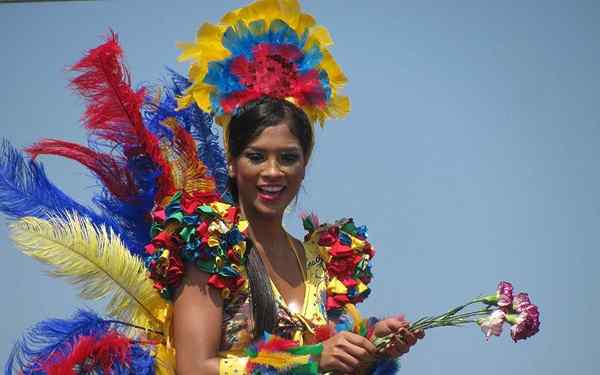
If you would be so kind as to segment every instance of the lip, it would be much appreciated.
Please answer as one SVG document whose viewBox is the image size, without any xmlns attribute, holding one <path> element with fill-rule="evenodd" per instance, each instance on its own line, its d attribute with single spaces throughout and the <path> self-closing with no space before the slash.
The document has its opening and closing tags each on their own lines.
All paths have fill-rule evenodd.
<svg viewBox="0 0 600 375">
<path fill-rule="evenodd" d="M 257 196 L 261 201 L 270 203 L 274 202 L 278 200 L 283 196 L 283 192 L 285 191 L 287 187 L 283 185 L 258 185 L 257 188 Z M 280 188 L 280 190 L 268 191 L 268 189 L 274 189 L 276 188 Z"/>
</svg>

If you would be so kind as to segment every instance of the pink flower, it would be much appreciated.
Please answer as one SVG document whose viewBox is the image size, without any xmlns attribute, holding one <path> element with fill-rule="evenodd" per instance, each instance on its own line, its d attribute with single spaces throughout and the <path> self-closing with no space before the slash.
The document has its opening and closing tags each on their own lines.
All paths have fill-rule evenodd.
<svg viewBox="0 0 600 375">
<path fill-rule="evenodd" d="M 500 281 L 497 287 L 496 294 L 488 295 L 480 299 L 480 301 L 489 305 L 493 305 L 498 306 L 505 309 L 512 305 L 513 297 L 512 295 L 513 287 L 511 283 L 504 281 Z"/>
<path fill-rule="evenodd" d="M 503 310 L 497 309 L 491 314 L 485 318 L 482 318 L 477 321 L 477 323 L 481 328 L 485 335 L 487 340 L 491 335 L 500 336 L 505 318 L 505 314 Z"/>
<path fill-rule="evenodd" d="M 527 305 L 531 305 L 531 302 L 527 293 L 520 292 L 522 293 L 519 293 L 514 297 L 512 305 L 513 305 L 513 309 L 518 312 L 521 312 Z"/>
<path fill-rule="evenodd" d="M 530 304 L 522 304 L 519 308 L 519 314 L 510 314 L 506 316 L 508 322 L 512 324 L 511 331 L 511 336 L 515 342 L 532 336 L 539 331 L 540 324 L 539 315 L 540 317 L 539 311 L 537 306 L 529 303 Z"/>
<path fill-rule="evenodd" d="M 498 285 L 497 290 L 497 295 L 498 299 L 497 304 L 500 307 L 507 307 L 513 304 L 513 298 L 512 294 L 513 290 L 513 287 L 511 283 L 505 281 L 501 281 Z"/>
</svg>

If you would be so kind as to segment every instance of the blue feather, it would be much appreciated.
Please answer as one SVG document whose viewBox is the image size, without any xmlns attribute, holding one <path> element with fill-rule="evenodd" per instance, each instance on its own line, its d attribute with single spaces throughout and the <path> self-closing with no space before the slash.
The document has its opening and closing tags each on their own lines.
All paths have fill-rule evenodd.
<svg viewBox="0 0 600 375">
<path fill-rule="evenodd" d="M 205 83 L 213 85 L 217 87 L 217 91 L 223 96 L 225 96 L 235 92 L 242 91 L 246 89 L 244 85 L 238 80 L 238 77 L 231 72 L 231 64 L 234 58 L 229 58 L 222 61 L 213 61 L 208 64 L 208 70 L 204 80 Z"/>
<path fill-rule="evenodd" d="M 26 216 L 33 216 L 46 219 L 50 214 L 57 214 L 64 211 L 74 211 L 80 213 L 84 216 L 92 216 L 92 211 L 74 201 L 53 184 L 49 180 L 41 163 L 26 160 L 22 153 L 16 150 L 7 140 L 3 140 L 0 149 L 0 211 L 12 218 L 18 218 Z"/>
<path fill-rule="evenodd" d="M 148 204 L 153 201 L 153 196 L 148 200 L 144 201 L 142 199 L 130 202 L 123 202 L 117 199 L 105 190 L 93 197 L 93 202 L 107 215 L 111 215 L 114 220 L 118 222 L 124 234 L 120 238 L 127 238 L 126 247 L 129 252 L 142 258 L 146 255 L 144 251 L 144 246 L 150 241 L 150 237 L 149 233 L 151 224 L 149 216 L 152 206 Z"/>
<path fill-rule="evenodd" d="M 231 52 L 232 57 L 243 55 L 248 59 L 251 59 L 253 47 L 257 44 L 257 40 L 252 32 L 244 22 L 239 21 L 234 27 L 229 27 L 224 33 L 222 38 L 223 46 Z M 253 28 L 260 30 L 262 26 L 257 25 Z"/>
<path fill-rule="evenodd" d="M 152 105 L 146 112 L 144 116 L 147 122 L 159 124 L 163 120 L 170 117 L 176 118 L 178 122 L 190 133 L 197 144 L 197 148 L 198 156 L 206 166 L 208 170 L 208 174 L 212 176 L 215 180 L 219 193 L 224 195 L 226 188 L 228 179 L 226 161 L 223 149 L 220 144 L 219 138 L 213 127 L 212 117 L 207 113 L 201 110 L 195 103 L 184 109 L 177 110 L 177 104 L 176 97 L 182 95 L 187 88 L 191 85 L 190 81 L 185 77 L 172 70 L 167 68 L 170 75 L 171 83 L 166 86 L 162 94 L 161 100 L 158 105 Z"/>
<path fill-rule="evenodd" d="M 138 155 L 127 159 L 127 167 L 132 172 L 137 190 L 132 196 L 132 198 L 126 201 L 122 201 L 116 198 L 105 189 L 98 194 L 93 199 L 94 203 L 108 216 L 109 215 L 116 221 L 117 221 L 128 239 L 127 247 L 130 252 L 143 258 L 146 256 L 144 247 L 150 240 L 150 232 L 151 220 L 149 215 L 154 205 L 154 200 L 157 190 L 156 180 L 160 172 L 153 162 L 146 156 Z"/>
<path fill-rule="evenodd" d="M 322 53 L 318 45 L 314 44 L 307 52 L 306 50 L 303 57 L 298 63 L 298 70 L 303 73 L 305 73 L 310 70 L 318 67 L 318 65 L 321 61 L 323 57 Z"/>
<path fill-rule="evenodd" d="M 103 319 L 91 311 L 79 310 L 72 319 L 67 320 L 63 319 L 49 319 L 36 324 L 17 341 L 5 366 L 5 374 L 9 375 L 21 370 L 26 374 L 43 374 L 36 368 L 36 364 L 56 353 L 66 354 L 79 337 L 84 336 L 99 336 L 106 333 L 112 322 Z"/>
<path fill-rule="evenodd" d="M 151 355 L 150 351 L 146 350 L 140 345 L 136 344 L 131 348 L 130 353 L 130 365 L 129 373 L 137 375 L 150 375 L 154 374 L 155 366 L 155 358 Z"/>
<path fill-rule="evenodd" d="M 70 319 L 50 319 L 39 323 L 30 329 L 15 345 L 5 366 L 5 375 L 16 373 L 39 375 L 46 374 L 39 367 L 40 363 L 45 362 L 56 356 L 66 358 L 83 336 L 90 336 L 100 339 L 109 332 L 119 329 L 122 322 L 102 319 L 92 311 L 80 310 Z M 134 374 L 149 375 L 154 374 L 155 360 L 150 350 L 138 342 L 131 341 L 127 363 L 115 362 L 110 373 L 116 375 L 125 375 Z"/>
<path fill-rule="evenodd" d="M 330 84 L 329 78 L 327 73 L 324 69 L 319 72 L 319 78 L 325 94 L 326 100 L 330 100 L 332 96 L 332 90 Z"/>
<path fill-rule="evenodd" d="M 380 359 L 375 362 L 375 366 L 372 370 L 371 375 L 392 375 L 397 373 L 399 369 L 399 363 L 397 359 Z"/>
<path fill-rule="evenodd" d="M 103 225 L 113 230 L 124 242 L 127 247 L 131 246 L 132 242 L 118 222 L 108 215 L 101 215 L 77 202 L 68 196 L 49 180 L 41 163 L 25 159 L 22 153 L 15 149 L 7 140 L 3 140 L 0 146 L 0 211 L 11 218 L 19 218 L 27 216 L 32 216 L 47 220 L 50 216 L 62 216 L 68 212 L 74 212 L 81 216 L 89 219 L 97 226 Z"/>
<path fill-rule="evenodd" d="M 183 124 L 197 142 L 197 148 L 198 156 L 206 166 L 210 174 L 215 180 L 219 193 L 223 194 L 227 187 L 228 176 L 225 155 L 218 136 L 213 130 L 213 125 L 211 116 L 199 109 L 196 104 L 194 104 L 180 114 Z"/>
<path fill-rule="evenodd" d="M 270 43 L 278 45 L 284 45 L 286 44 L 295 46 L 300 47 L 300 39 L 297 34 L 288 24 L 281 20 L 277 19 L 272 21 L 270 27 L 268 35 L 268 39 Z"/>
<path fill-rule="evenodd" d="M 265 41 L 267 37 L 266 22 L 263 20 L 255 20 L 249 24 L 249 28 L 254 38 L 257 42 L 261 42 Z"/>
</svg>

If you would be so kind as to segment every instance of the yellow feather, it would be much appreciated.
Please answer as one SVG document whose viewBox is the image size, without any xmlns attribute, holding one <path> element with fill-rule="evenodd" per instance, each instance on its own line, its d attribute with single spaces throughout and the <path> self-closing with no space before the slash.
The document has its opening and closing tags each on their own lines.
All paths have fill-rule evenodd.
<svg viewBox="0 0 600 375">
<path fill-rule="evenodd" d="M 347 78 L 331 54 L 328 50 L 323 50 L 323 59 L 320 64 L 321 68 L 327 71 L 328 76 L 331 84 L 336 88 L 343 85 L 347 84 Z"/>
<path fill-rule="evenodd" d="M 172 142 L 166 141 L 161 142 L 160 148 L 163 156 L 171 165 L 171 174 L 176 188 L 190 194 L 197 192 L 211 192 L 215 190 L 214 180 L 207 177 L 207 169 L 203 162 L 198 159 L 196 149 L 192 139 L 183 129 L 174 117 L 169 117 L 161 121 L 161 124 L 173 130 L 174 134 Z"/>
<path fill-rule="evenodd" d="M 176 359 L 175 348 L 161 344 L 155 348 L 155 358 L 156 362 L 155 369 L 156 375 L 173 375 L 177 372 L 175 371 Z"/>
<path fill-rule="evenodd" d="M 284 369 L 292 367 L 309 363 L 310 359 L 310 355 L 295 355 L 287 353 L 281 352 L 259 352 L 257 357 L 253 358 L 251 362 L 258 364 L 265 365 L 273 367 L 277 369 Z"/>
<path fill-rule="evenodd" d="M 360 313 L 354 304 L 346 304 L 345 307 L 345 311 L 350 315 L 353 320 L 354 324 L 353 328 L 355 332 L 359 331 L 359 328 L 362 321 L 362 318 Z"/>
<path fill-rule="evenodd" d="M 328 29 L 321 25 L 315 25 L 309 29 L 310 31 L 307 43 L 309 49 L 315 42 L 323 48 L 333 45 L 333 41 Z"/>
<path fill-rule="evenodd" d="M 10 225 L 11 236 L 23 253 L 51 266 L 50 274 L 59 277 L 65 277 L 80 288 L 80 296 L 85 299 L 96 300 L 110 295 L 111 299 L 106 312 L 117 319 L 156 330 L 161 330 L 168 310 L 168 304 L 159 295 L 153 287 L 153 282 L 148 278 L 146 270 L 141 260 L 133 255 L 127 250 L 118 236 L 104 226 L 96 227 L 89 219 L 80 217 L 75 214 L 69 214 L 64 218 L 56 217 L 46 220 L 26 216 Z"/>
</svg>

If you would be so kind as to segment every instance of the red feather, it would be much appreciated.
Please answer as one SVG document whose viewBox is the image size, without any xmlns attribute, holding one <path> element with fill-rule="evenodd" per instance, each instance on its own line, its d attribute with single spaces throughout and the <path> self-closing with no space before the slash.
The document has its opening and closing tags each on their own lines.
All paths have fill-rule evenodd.
<svg viewBox="0 0 600 375">
<path fill-rule="evenodd" d="M 40 366 L 48 375 L 72 375 L 91 372 L 93 370 L 101 369 L 105 374 L 109 374 L 115 363 L 125 364 L 129 359 L 129 354 L 131 343 L 129 339 L 114 331 L 108 333 L 100 338 L 89 336 L 83 336 L 77 341 L 68 355 L 56 355 L 51 358 Z"/>
<path fill-rule="evenodd" d="M 316 327 L 315 332 L 315 338 L 317 342 L 322 342 L 330 338 L 335 334 L 335 330 L 330 325 L 326 324 L 321 326 Z"/>
<path fill-rule="evenodd" d="M 279 352 L 288 350 L 294 348 L 298 347 L 298 343 L 292 340 L 285 339 L 277 336 L 270 336 L 267 340 L 258 342 L 256 345 L 258 351 Z"/>
<path fill-rule="evenodd" d="M 70 70 L 81 73 L 71 81 L 72 86 L 87 102 L 87 107 L 83 119 L 86 128 L 102 143 L 107 142 L 117 148 L 121 148 L 124 156 L 129 157 L 146 154 L 162 169 L 162 173 L 158 181 L 159 191 L 155 201 L 159 201 L 165 196 L 170 194 L 174 191 L 169 164 L 162 156 L 157 137 L 145 128 L 141 113 L 145 92 L 143 88 L 137 91 L 132 90 L 130 74 L 122 63 L 122 50 L 118 42 L 117 35 L 112 32 L 105 43 L 89 51 L 87 55 L 77 63 Z"/>
<path fill-rule="evenodd" d="M 101 153 L 84 146 L 70 142 L 48 139 L 39 142 L 26 149 L 33 159 L 42 154 L 47 154 L 60 156 L 77 161 L 94 172 L 112 194 L 121 199 L 125 199 L 133 191 L 135 191 L 135 184 L 132 176 L 123 163 L 109 154 Z"/>
</svg>

